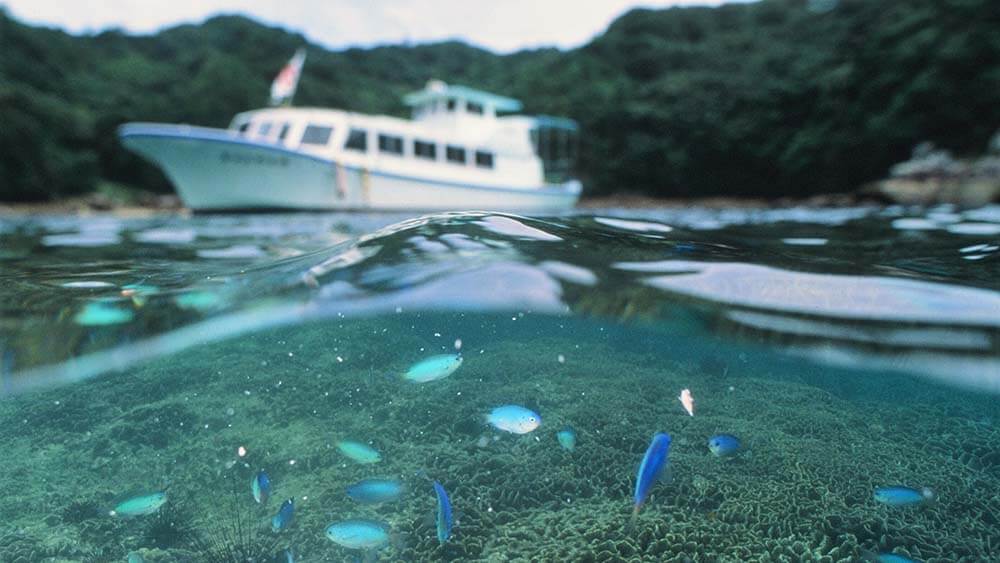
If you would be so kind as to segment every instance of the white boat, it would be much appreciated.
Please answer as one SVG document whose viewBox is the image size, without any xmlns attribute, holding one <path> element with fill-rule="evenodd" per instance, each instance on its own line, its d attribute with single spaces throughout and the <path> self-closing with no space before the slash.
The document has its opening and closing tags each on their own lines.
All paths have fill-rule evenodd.
<svg viewBox="0 0 1000 563">
<path fill-rule="evenodd" d="M 522 108 L 518 100 L 431 80 L 425 89 L 405 96 L 405 101 L 412 109 L 412 120 L 323 108 L 273 107 L 236 114 L 228 129 L 153 123 L 128 123 L 119 128 L 119 138 L 126 147 L 158 165 L 174 185 L 186 206 L 197 211 L 285 209 L 346 210 L 473 210 L 543 212 L 571 209 L 581 193 L 581 182 L 567 177 L 577 146 L 577 125 L 569 119 L 540 116 L 510 115 Z"/>
</svg>

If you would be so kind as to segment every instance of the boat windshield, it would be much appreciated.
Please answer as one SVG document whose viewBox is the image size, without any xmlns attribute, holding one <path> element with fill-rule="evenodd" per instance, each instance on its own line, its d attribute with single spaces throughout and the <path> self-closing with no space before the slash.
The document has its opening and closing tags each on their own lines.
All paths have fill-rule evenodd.
<svg viewBox="0 0 1000 563">
<path fill-rule="evenodd" d="M 536 154 L 542 161 L 545 181 L 551 183 L 561 183 L 569 180 L 577 158 L 579 142 L 579 128 L 576 122 L 568 119 L 546 116 L 536 116 L 535 124 L 531 131 L 531 139 Z"/>
<path fill-rule="evenodd" d="M 241 136 L 247 135 L 251 126 L 251 120 L 242 116 L 236 116 L 229 125 L 229 130 L 237 133 Z"/>
</svg>

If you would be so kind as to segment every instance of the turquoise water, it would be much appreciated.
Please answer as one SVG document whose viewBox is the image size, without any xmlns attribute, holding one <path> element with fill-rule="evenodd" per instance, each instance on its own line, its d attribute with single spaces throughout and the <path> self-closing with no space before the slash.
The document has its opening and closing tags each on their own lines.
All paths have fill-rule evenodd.
<svg viewBox="0 0 1000 563">
<path fill-rule="evenodd" d="M 1000 207 L 977 209 L 604 210 L 544 218 L 462 212 L 414 218 L 396 215 L 301 215 L 116 218 L 0 217 L 0 442 L 4 448 L 0 503 L 0 561 L 288 561 L 288 549 L 295 561 L 862 561 L 899 554 L 921 561 L 988 561 L 1000 550 Z M 669 476 L 654 484 L 637 515 L 633 499 L 639 465 L 655 433 L 669 433 Z M 330 540 L 328 526 L 358 519 L 381 531 L 364 546 Z M 503 404 L 524 407 L 541 421 L 489 425 L 486 416 Z M 434 480 L 448 492 L 455 523 L 440 542 Z M 900 507 L 876 500 L 876 489 L 890 485 L 916 490 L 916 502 Z M 722 433 L 737 436 L 741 447 L 731 456 L 714 456 L 708 439 Z M 411 367 L 443 353 L 454 356 L 440 373 Z M 367 496 L 351 486 L 376 477 L 387 494 Z M 250 483 L 264 469 L 271 493 L 256 501 Z M 286 499 L 294 499 L 294 517 L 274 529 L 273 519 Z M 686 388 L 694 399 L 693 416 L 678 399 Z M 569 427 L 576 433 L 571 449 L 556 435 Z"/>
</svg>

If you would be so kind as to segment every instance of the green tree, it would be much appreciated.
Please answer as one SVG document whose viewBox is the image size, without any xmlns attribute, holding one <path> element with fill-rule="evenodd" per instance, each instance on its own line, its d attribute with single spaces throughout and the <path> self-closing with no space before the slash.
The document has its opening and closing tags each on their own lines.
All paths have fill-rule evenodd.
<svg viewBox="0 0 1000 563">
<path fill-rule="evenodd" d="M 850 190 L 882 175 L 917 143 L 928 139 L 959 154 L 979 153 L 1000 125 L 1000 32 L 1000 4 L 992 0 L 838 0 L 830 10 L 815 11 L 808 0 L 764 0 L 750 4 L 629 11 L 588 44 L 574 50 L 540 49 L 500 55 L 458 42 L 329 51 L 312 44 L 295 103 L 401 116 L 408 114 L 399 97 L 435 78 L 522 98 L 527 112 L 569 116 L 581 124 L 579 173 L 589 194 L 607 194 L 625 191 L 666 197 L 720 195 L 775 197 Z M 0 9 L 0 200 L 54 198 L 91 189 L 101 177 L 163 191 L 171 189 L 158 170 L 121 148 L 114 134 L 118 126 L 127 121 L 161 121 L 224 127 L 235 113 L 265 105 L 270 81 L 305 37 L 238 16 L 218 16 L 198 25 L 183 25 L 139 37 L 115 29 L 84 37 L 18 23 Z"/>
</svg>

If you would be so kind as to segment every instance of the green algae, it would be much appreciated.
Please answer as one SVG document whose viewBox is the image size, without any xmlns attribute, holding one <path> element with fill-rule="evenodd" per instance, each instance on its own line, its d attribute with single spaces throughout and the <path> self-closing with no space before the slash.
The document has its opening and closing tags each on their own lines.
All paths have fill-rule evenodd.
<svg viewBox="0 0 1000 563">
<path fill-rule="evenodd" d="M 295 497 L 296 522 L 280 536 L 305 561 L 339 561 L 351 554 L 322 537 L 332 521 L 355 518 L 388 522 L 399 539 L 378 553 L 384 560 L 765 561 L 853 561 L 863 549 L 902 552 L 925 561 L 983 561 L 1000 542 L 1000 483 L 996 455 L 1000 434 L 990 422 L 1000 411 L 988 397 L 955 395 L 903 377 L 832 376 L 828 368 L 736 353 L 724 377 L 691 359 L 693 344 L 670 338 L 664 327 L 537 316 L 422 315 L 301 326 L 203 347 L 79 385 L 12 398 L 0 403 L 0 435 L 6 450 L 0 513 L 8 515 L 0 539 L 0 561 L 123 560 L 129 551 L 154 554 L 158 561 L 200 561 L 198 536 L 228 514 L 232 488 L 238 487 L 236 506 L 248 521 L 267 521 L 278 505 L 256 506 L 246 485 L 257 470 L 264 467 L 273 479 L 273 499 Z M 652 432 L 672 433 L 673 482 L 657 486 L 634 525 L 629 524 L 634 473 Z M 399 381 L 398 374 L 429 353 L 446 353 L 457 338 L 463 340 L 464 367 L 448 378 L 416 386 Z M 521 437 L 485 428 L 481 414 L 505 402 L 522 404 L 542 413 L 543 426 Z M 895 511 L 870 501 L 873 487 L 899 483 L 934 487 L 941 500 L 919 511 Z M 109 519 L 105 511 L 126 491 L 166 488 L 171 495 L 161 514 L 134 520 Z M 347 485 L 372 476 L 401 478 L 407 493 L 390 505 L 358 506 L 343 492 Z M 439 546 L 433 525 L 434 497 L 425 475 L 444 484 L 460 517 L 451 542 Z M 344 436 L 365 436 L 384 456 L 374 467 L 352 463 L 335 448 Z M 738 433 L 748 449 L 734 460 L 720 460 L 709 453 L 704 441 L 717 431 Z M 570 424 L 580 437 L 573 453 L 559 447 L 554 434 Z M 689 418 L 675 398 L 681 388 L 690 388 L 698 402 L 697 415 Z"/>
</svg>

